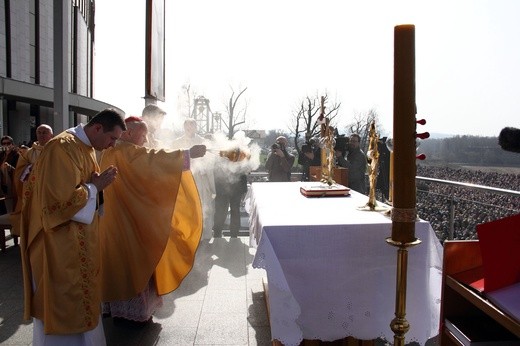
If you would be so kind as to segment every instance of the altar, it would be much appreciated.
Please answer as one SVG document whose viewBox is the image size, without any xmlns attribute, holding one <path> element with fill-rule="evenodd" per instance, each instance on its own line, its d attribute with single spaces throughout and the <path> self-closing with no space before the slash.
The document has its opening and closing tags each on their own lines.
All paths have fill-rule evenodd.
<svg viewBox="0 0 520 346">
<path fill-rule="evenodd" d="M 304 339 L 331 341 L 351 336 L 357 339 L 366 340 L 382 338 L 392 342 L 394 334 L 389 327 L 395 311 L 396 261 L 396 248 L 387 244 L 385 239 L 391 235 L 391 219 L 382 213 L 357 210 L 368 202 L 368 197 L 351 190 L 350 197 L 322 197 L 310 198 L 300 195 L 300 186 L 317 182 L 301 182 L 283 183 L 267 182 L 252 184 L 250 207 L 250 244 L 257 248 L 252 267 L 265 269 L 267 274 L 271 331 L 272 338 L 281 342 L 286 346 L 297 345 Z M 423 242 L 409 249 L 408 271 L 407 312 L 406 317 L 410 324 L 410 329 L 406 336 L 406 343 L 416 341 L 421 345 L 438 334 L 440 309 L 442 262 L 442 247 L 428 222 L 417 221 L 415 235 Z"/>
</svg>

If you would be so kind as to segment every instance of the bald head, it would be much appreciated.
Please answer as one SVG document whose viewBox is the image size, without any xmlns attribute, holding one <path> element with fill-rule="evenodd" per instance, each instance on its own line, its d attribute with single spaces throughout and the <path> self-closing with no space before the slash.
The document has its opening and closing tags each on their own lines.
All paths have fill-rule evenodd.
<svg viewBox="0 0 520 346">
<path fill-rule="evenodd" d="M 46 124 L 42 124 L 37 127 L 36 132 L 36 137 L 38 144 L 43 146 L 44 145 L 53 137 L 53 131 L 51 127 Z"/>
<path fill-rule="evenodd" d="M 163 117 L 166 115 L 166 111 L 154 104 L 150 104 L 143 108 L 142 113 L 142 117 L 147 121 L 149 117 L 150 118 Z"/>
<path fill-rule="evenodd" d="M 192 118 L 189 118 L 185 120 L 184 125 L 184 130 L 186 135 L 190 137 L 194 137 L 197 131 L 197 125 L 196 120 Z"/>
<path fill-rule="evenodd" d="M 287 138 L 284 136 L 280 136 L 276 138 L 276 143 L 280 144 L 284 146 L 287 146 L 288 142 Z"/>
<path fill-rule="evenodd" d="M 158 106 L 154 104 L 150 104 L 145 107 L 142 112 L 142 118 L 147 124 L 150 131 L 152 135 L 161 128 L 164 119 L 166 114 L 166 112 Z"/>
<path fill-rule="evenodd" d="M 142 119 L 138 117 L 133 116 L 126 119 L 125 120 L 126 125 L 127 129 L 121 136 L 121 140 L 129 142 L 142 147 L 147 140 L 148 128 L 147 124 Z"/>
</svg>

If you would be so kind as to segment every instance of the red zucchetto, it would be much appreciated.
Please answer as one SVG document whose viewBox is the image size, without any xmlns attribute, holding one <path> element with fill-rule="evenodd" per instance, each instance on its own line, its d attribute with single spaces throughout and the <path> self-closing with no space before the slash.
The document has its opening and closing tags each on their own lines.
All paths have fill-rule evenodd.
<svg viewBox="0 0 520 346">
<path fill-rule="evenodd" d="M 136 122 L 143 122 L 143 119 L 141 117 L 135 116 L 131 116 L 127 118 L 125 118 L 125 123 Z"/>
</svg>

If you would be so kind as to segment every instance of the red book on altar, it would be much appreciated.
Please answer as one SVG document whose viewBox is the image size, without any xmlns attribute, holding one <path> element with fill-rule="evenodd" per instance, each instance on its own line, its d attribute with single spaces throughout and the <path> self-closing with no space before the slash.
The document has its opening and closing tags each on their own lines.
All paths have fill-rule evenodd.
<svg viewBox="0 0 520 346">
<path fill-rule="evenodd" d="M 520 214 L 490 222 L 477 225 L 477 230 L 481 252 L 484 274 L 484 291 L 487 293 L 520 282 Z"/>
<path fill-rule="evenodd" d="M 323 183 L 317 183 L 312 185 L 300 187 L 301 194 L 307 197 L 329 197 L 336 196 L 334 197 L 343 196 L 350 196 L 350 190 L 349 188 L 339 184 L 334 184 L 330 185 Z"/>
</svg>

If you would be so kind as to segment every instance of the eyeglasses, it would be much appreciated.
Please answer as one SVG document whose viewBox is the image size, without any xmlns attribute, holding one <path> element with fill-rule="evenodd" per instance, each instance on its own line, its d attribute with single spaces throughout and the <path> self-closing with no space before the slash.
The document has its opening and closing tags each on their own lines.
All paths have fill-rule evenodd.
<svg viewBox="0 0 520 346">
<path fill-rule="evenodd" d="M 1 142 L 1 145 L 7 145 L 5 146 L 10 145 L 13 143 L 9 142 Z"/>
</svg>

